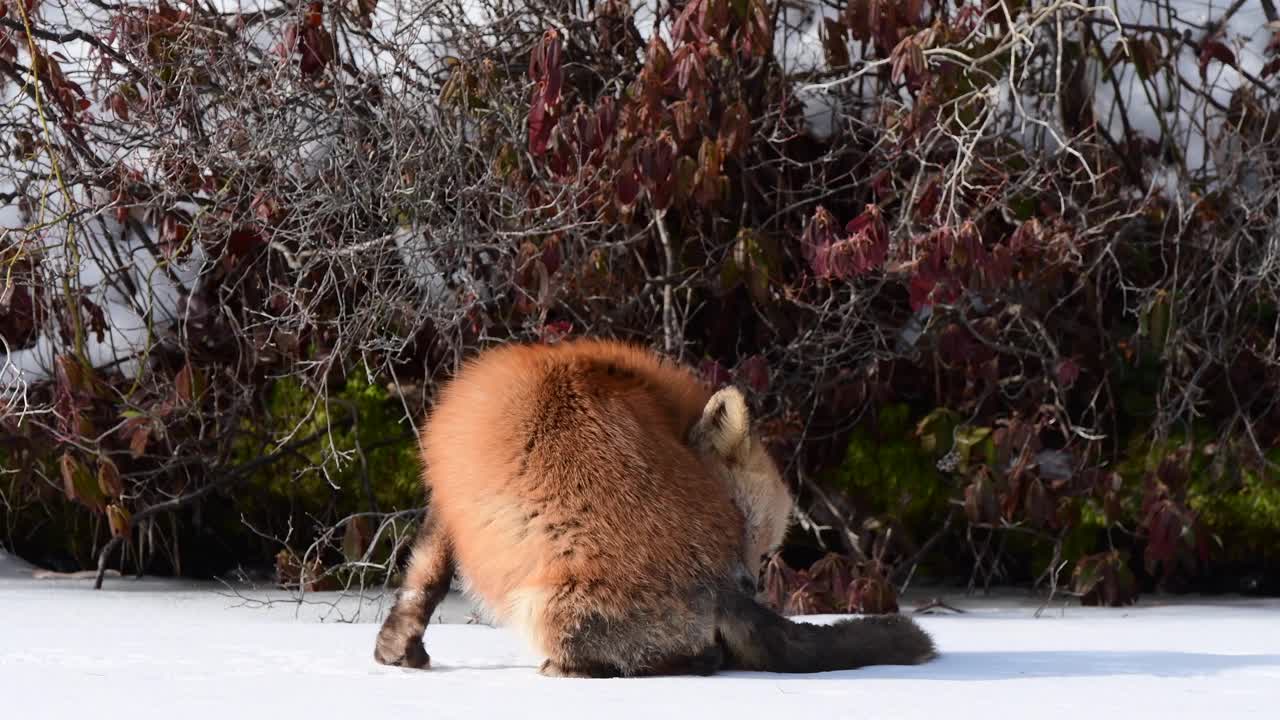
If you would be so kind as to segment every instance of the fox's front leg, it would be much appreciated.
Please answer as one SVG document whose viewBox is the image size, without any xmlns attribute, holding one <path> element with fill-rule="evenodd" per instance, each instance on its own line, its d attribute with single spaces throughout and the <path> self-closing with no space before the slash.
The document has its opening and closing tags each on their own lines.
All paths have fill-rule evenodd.
<svg viewBox="0 0 1280 720">
<path fill-rule="evenodd" d="M 430 658 L 423 645 L 422 638 L 431 615 L 447 593 L 454 573 L 451 543 L 429 511 L 420 527 L 402 585 L 397 594 L 396 601 L 378 633 L 374 657 L 381 664 L 425 669 L 430 663 Z"/>
</svg>

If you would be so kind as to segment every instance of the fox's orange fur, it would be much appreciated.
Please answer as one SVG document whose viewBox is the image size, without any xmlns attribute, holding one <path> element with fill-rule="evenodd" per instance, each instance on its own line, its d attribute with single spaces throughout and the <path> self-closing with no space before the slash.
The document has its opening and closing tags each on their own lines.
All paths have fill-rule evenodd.
<svg viewBox="0 0 1280 720">
<path fill-rule="evenodd" d="M 444 387 L 419 439 L 431 509 L 420 531 L 397 603 L 382 627 L 375 655 L 379 662 L 420 667 L 430 662 L 420 640 L 428 617 L 445 592 L 455 571 L 497 622 L 520 631 L 546 659 L 542 672 L 552 675 L 633 675 L 716 671 L 721 666 L 796 671 L 856 666 L 873 662 L 916 662 L 933 655 L 932 644 L 908 619 L 874 620 L 821 629 L 791 624 L 752 600 L 761 555 L 782 541 L 792 500 L 764 447 L 750 430 L 749 414 L 741 394 L 732 388 L 713 393 L 686 369 L 645 350 L 616 342 L 584 339 L 552 345 L 506 345 L 479 354 Z"/>
</svg>

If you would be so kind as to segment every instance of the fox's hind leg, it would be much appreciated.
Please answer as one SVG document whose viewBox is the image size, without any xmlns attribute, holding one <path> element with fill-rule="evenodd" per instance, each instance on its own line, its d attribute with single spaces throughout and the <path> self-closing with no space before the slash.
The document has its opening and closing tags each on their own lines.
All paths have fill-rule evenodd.
<svg viewBox="0 0 1280 720">
<path fill-rule="evenodd" d="M 554 677 L 633 677 L 655 675 L 709 675 L 719 670 L 724 658 L 715 637 L 715 617 L 709 592 L 684 593 L 665 591 L 646 599 L 630 597 L 630 607 L 617 607 L 617 593 L 607 591 L 593 583 L 572 582 L 551 595 L 551 599 L 537 611 L 539 645 L 547 657 L 540 670 L 541 674 Z"/>
<path fill-rule="evenodd" d="M 715 674 L 723 667 L 725 658 L 722 648 L 717 644 L 712 644 L 702 651 L 689 654 L 679 654 L 653 664 L 634 669 L 627 674 L 634 677 L 651 676 L 707 676 Z M 604 678 L 620 677 L 624 674 L 621 669 L 613 665 L 589 662 L 577 665 L 567 665 L 548 659 L 543 662 L 539 670 L 540 674 L 550 677 Z"/>
<path fill-rule="evenodd" d="M 707 676 L 716 674 L 724 666 L 725 656 L 722 647 L 717 643 L 709 644 L 704 650 L 688 654 L 681 654 L 670 657 L 645 670 L 637 672 L 636 675 L 659 676 L 667 676 L 686 675 Z"/>
<path fill-rule="evenodd" d="M 616 666 L 594 663 L 588 663 L 576 665 L 565 664 L 561 662 L 547 659 L 540 665 L 539 674 L 549 677 L 584 678 L 611 678 L 621 676 L 621 671 Z"/>
<path fill-rule="evenodd" d="M 454 564 L 450 539 L 435 519 L 433 514 L 429 509 L 419 529 L 401 587 L 397 593 L 396 601 L 378 633 L 374 656 L 380 664 L 419 668 L 429 667 L 430 659 L 422 643 L 422 636 L 432 613 L 447 593 L 454 573 Z"/>
</svg>

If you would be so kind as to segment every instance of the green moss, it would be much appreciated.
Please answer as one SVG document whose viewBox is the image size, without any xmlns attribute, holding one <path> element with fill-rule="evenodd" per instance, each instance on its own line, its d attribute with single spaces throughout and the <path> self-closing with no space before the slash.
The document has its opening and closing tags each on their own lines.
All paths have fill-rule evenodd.
<svg viewBox="0 0 1280 720">
<path fill-rule="evenodd" d="M 1217 562 L 1280 568 L 1280 474 L 1242 464 L 1238 459 L 1249 451 L 1243 439 L 1231 439 L 1219 445 L 1217 434 L 1207 426 L 1199 425 L 1184 433 L 1156 443 L 1139 436 L 1130 442 L 1123 460 L 1116 465 L 1116 471 L 1124 478 L 1126 515 L 1139 518 L 1145 475 L 1156 470 L 1165 458 L 1183 449 L 1188 449 L 1186 503 L 1199 517 L 1213 537 L 1212 550 Z M 1269 450 L 1267 458 L 1274 466 L 1280 463 L 1280 448 Z"/>
<path fill-rule="evenodd" d="M 885 405 L 872 420 L 861 424 L 850 436 L 841 464 L 822 480 L 851 494 L 863 513 L 892 516 L 912 534 L 923 537 L 934 531 L 948 509 L 948 500 L 959 495 L 956 487 L 935 467 L 938 459 L 954 448 L 959 473 L 976 463 L 993 464 L 994 450 L 988 428 L 964 425 L 957 414 L 942 408 L 916 419 L 906 404 Z M 1188 448 L 1186 501 L 1213 536 L 1214 561 L 1271 567 L 1280 566 L 1280 476 L 1238 464 L 1244 449 L 1231 444 L 1215 447 L 1217 432 L 1206 424 L 1160 442 L 1152 442 L 1147 435 L 1138 432 L 1110 466 L 1121 476 L 1121 511 L 1126 526 L 1140 525 L 1146 477 L 1171 455 Z M 1091 497 L 1078 498 L 1079 522 L 1064 535 L 1061 560 L 1073 561 L 1106 548 L 1108 523 L 1099 500 Z M 1006 556 L 1035 576 L 1052 560 L 1053 546 L 1030 535 L 1014 534 L 1004 540 Z M 1271 463 L 1280 463 L 1280 448 L 1270 452 Z"/>
<path fill-rule="evenodd" d="M 273 452 L 287 444 L 320 432 L 322 436 L 290 457 L 282 459 L 255 475 L 248 484 L 259 502 L 268 505 L 287 500 L 315 510 L 325 506 L 347 513 L 369 508 L 363 474 L 367 467 L 368 481 L 380 510 L 409 508 L 422 503 L 419 466 L 414 439 L 406 434 L 402 405 L 363 371 L 350 373 L 341 389 L 331 394 L 328 402 L 318 400 L 314 392 L 292 377 L 276 380 L 268 394 L 267 407 L 270 427 L 265 429 L 279 440 L 264 448 L 257 439 L 264 429 L 248 434 L 236 445 L 237 462 L 246 462 L 257 456 Z"/>
<path fill-rule="evenodd" d="M 1068 530 L 1063 540 L 1062 559 L 1073 562 L 1087 555 L 1095 553 L 1101 549 L 1099 543 L 1107 527 L 1105 516 L 1096 502 L 1091 499 L 1087 499 L 1081 502 L 1081 512 L 1079 525 Z"/>
<path fill-rule="evenodd" d="M 948 510 L 947 502 L 953 490 L 936 468 L 937 453 L 927 449 L 914 434 L 910 408 L 902 403 L 883 406 L 872 426 L 865 424 L 854 430 L 847 444 L 842 464 L 833 470 L 825 480 L 859 498 L 869 512 L 890 514 L 914 532 L 934 529 Z"/>
<path fill-rule="evenodd" d="M 1234 564 L 1261 565 L 1267 567 L 1280 567 L 1280 476 L 1265 469 L 1230 467 L 1225 470 L 1226 477 L 1215 478 L 1209 467 L 1193 476 L 1188 493 L 1188 505 L 1199 514 L 1206 526 L 1215 536 L 1219 560 Z M 1266 457 L 1273 466 L 1280 465 L 1280 449 L 1272 449 Z"/>
</svg>

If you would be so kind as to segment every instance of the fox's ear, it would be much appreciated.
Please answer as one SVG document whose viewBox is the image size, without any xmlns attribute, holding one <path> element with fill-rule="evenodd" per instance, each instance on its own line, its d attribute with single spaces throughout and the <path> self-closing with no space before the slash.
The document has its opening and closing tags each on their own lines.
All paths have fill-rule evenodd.
<svg viewBox="0 0 1280 720">
<path fill-rule="evenodd" d="M 736 387 L 728 386 L 715 393 L 705 405 L 702 416 L 690 432 L 690 440 L 694 446 L 705 452 L 713 450 L 726 460 L 742 458 L 749 448 L 750 436 L 750 415 L 746 401 L 741 392 Z"/>
</svg>

